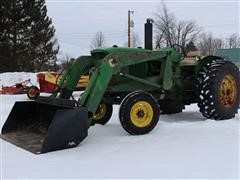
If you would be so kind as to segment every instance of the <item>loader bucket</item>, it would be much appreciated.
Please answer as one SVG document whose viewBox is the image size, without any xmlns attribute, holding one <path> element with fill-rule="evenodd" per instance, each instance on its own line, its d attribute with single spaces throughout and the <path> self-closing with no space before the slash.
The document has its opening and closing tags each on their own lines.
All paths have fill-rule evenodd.
<svg viewBox="0 0 240 180">
<path fill-rule="evenodd" d="M 32 101 L 26 101 L 22 102 L 16 102 L 7 119 L 2 129 L 1 138 L 12 143 L 13 144 L 31 152 L 37 154 L 58 150 L 74 147 L 78 145 L 87 135 L 88 131 L 88 116 L 87 109 L 83 107 L 78 108 L 67 105 L 59 105 L 42 102 Z"/>
</svg>

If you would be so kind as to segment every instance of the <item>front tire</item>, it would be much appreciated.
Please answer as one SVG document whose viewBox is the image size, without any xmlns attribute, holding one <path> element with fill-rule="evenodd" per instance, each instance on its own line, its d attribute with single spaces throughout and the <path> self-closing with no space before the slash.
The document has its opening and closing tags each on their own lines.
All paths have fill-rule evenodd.
<svg viewBox="0 0 240 180">
<path fill-rule="evenodd" d="M 197 79 L 198 83 L 197 87 L 198 95 L 197 100 L 200 111 L 204 117 L 212 119 L 219 120 L 229 119 L 234 117 L 238 110 L 240 98 L 240 80 L 239 71 L 237 67 L 232 63 L 228 61 L 222 60 L 216 60 L 208 63 L 204 66 L 199 75 Z"/>
<path fill-rule="evenodd" d="M 145 134 L 151 131 L 157 124 L 159 119 L 160 111 L 158 103 L 155 98 L 151 95 L 145 92 L 138 92 L 134 93 L 131 93 L 125 98 L 121 104 L 120 108 L 119 115 L 120 122 L 123 128 L 129 133 L 133 135 L 136 135 Z"/>
</svg>

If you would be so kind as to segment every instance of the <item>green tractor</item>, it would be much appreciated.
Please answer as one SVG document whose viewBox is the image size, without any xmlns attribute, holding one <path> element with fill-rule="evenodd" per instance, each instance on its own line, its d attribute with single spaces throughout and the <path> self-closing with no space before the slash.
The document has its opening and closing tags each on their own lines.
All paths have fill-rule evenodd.
<svg viewBox="0 0 240 180">
<path fill-rule="evenodd" d="M 104 125 L 110 120 L 112 113 L 114 104 L 120 104 L 119 119 L 122 126 L 127 132 L 133 135 L 139 135 L 148 133 L 157 125 L 160 114 L 168 114 L 181 112 L 185 106 L 193 103 L 197 103 L 203 116 L 210 119 L 219 120 L 229 119 L 234 117 L 238 110 L 240 98 L 240 82 L 239 69 L 232 63 L 216 56 L 209 56 L 202 59 L 190 61 L 183 59 L 183 55 L 175 50 L 175 48 L 164 48 L 160 50 L 153 50 L 137 48 L 129 48 L 111 47 L 113 48 L 97 49 L 91 51 L 91 55 L 79 57 L 71 67 L 65 70 L 61 80 L 53 94 L 49 97 L 39 97 L 34 101 L 16 102 L 3 127 L 1 137 L 10 142 L 31 152 L 38 154 L 77 146 L 87 135 L 89 127 L 97 123 Z M 90 72 L 90 80 L 85 90 L 76 101 L 72 94 L 81 76 Z"/>
</svg>

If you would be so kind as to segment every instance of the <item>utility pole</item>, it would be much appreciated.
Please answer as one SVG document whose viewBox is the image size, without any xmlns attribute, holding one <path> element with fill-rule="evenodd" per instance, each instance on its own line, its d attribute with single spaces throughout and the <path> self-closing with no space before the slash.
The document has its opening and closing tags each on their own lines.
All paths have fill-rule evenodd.
<svg viewBox="0 0 240 180">
<path fill-rule="evenodd" d="M 132 27 L 131 20 L 131 14 L 132 14 L 135 12 L 133 11 L 128 10 L 128 47 L 131 47 L 131 41 L 130 43 L 131 39 L 131 25 Z"/>
</svg>

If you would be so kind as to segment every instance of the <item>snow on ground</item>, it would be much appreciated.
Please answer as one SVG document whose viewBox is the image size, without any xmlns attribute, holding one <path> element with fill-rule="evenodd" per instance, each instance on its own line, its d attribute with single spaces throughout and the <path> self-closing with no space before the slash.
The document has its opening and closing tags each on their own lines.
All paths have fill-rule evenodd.
<svg viewBox="0 0 240 180">
<path fill-rule="evenodd" d="M 90 128 L 88 137 L 76 148 L 69 149 L 38 155 L 33 154 L 0 139 L 1 147 L 1 177 L 4 178 L 92 178 L 208 178 L 239 178 L 239 121 L 240 110 L 234 119 L 223 121 L 218 121 L 208 120 L 201 116 L 196 105 L 196 103 L 190 106 L 187 106 L 183 113 L 172 115 L 161 115 L 159 123 L 153 131 L 147 135 L 137 136 L 132 136 L 125 132 L 121 126 L 118 119 L 118 112 L 119 106 L 114 106 L 113 116 L 108 124 L 104 126 L 96 125 Z M 22 101 L 27 100 L 26 95 L 0 95 L 1 105 L 1 119 L 0 128 L 1 128 L 9 113 L 15 101 Z M 8 78 L 14 79 L 13 74 L 7 74 L 4 78 L 6 83 Z"/>
</svg>

